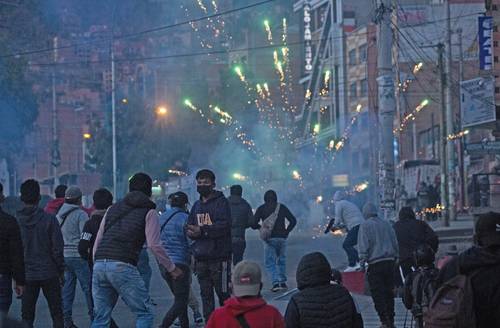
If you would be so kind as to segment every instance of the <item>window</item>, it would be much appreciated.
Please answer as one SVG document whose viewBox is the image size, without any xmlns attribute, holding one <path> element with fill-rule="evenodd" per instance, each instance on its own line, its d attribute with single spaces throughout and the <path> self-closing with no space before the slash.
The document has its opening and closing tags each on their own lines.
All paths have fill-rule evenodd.
<svg viewBox="0 0 500 328">
<path fill-rule="evenodd" d="M 494 56 L 494 62 L 497 63 L 499 62 L 498 57 L 499 56 Z"/>
<path fill-rule="evenodd" d="M 495 92 L 496 94 L 500 93 L 500 87 L 495 87 Z"/>
<path fill-rule="evenodd" d="M 355 82 L 350 84 L 349 92 L 351 100 L 352 99 L 356 99 L 357 97 L 357 83 Z"/>
<path fill-rule="evenodd" d="M 493 4 L 492 7 L 492 11 L 497 11 L 498 10 L 498 6 L 495 4 Z"/>
<path fill-rule="evenodd" d="M 351 65 L 352 66 L 357 64 L 356 51 L 356 49 L 351 49 L 353 50 L 349 51 L 349 65 Z"/>
<path fill-rule="evenodd" d="M 359 51 L 360 62 L 363 63 L 367 61 L 367 44 L 360 46 Z"/>
<path fill-rule="evenodd" d="M 496 32 L 498 32 L 498 26 L 496 25 L 493 26 L 493 31 Z"/>
<path fill-rule="evenodd" d="M 368 95 L 368 88 L 367 79 L 364 79 L 360 81 L 360 97 L 367 97 Z"/>
<path fill-rule="evenodd" d="M 498 47 L 498 41 L 494 41 L 493 44 L 494 47 Z"/>
</svg>

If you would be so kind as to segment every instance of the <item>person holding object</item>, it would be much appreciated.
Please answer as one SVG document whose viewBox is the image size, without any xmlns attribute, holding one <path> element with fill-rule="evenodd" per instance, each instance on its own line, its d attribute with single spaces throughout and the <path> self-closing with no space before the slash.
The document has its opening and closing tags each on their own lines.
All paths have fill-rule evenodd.
<svg viewBox="0 0 500 328">
<path fill-rule="evenodd" d="M 95 307 L 95 317 L 91 328 L 100 328 L 109 327 L 111 319 L 111 313 L 120 295 L 137 318 L 135 327 L 153 327 L 154 315 L 150 298 L 144 282 L 137 268 L 138 259 L 144 243 L 150 248 L 160 264 L 175 279 L 182 277 L 183 273 L 172 261 L 167 254 L 161 244 L 159 219 L 155 204 L 150 200 L 152 193 L 152 180 L 147 174 L 137 173 L 129 181 L 129 192 L 123 200 L 111 206 L 102 220 L 96 239 L 93 251 L 94 257 L 94 268 L 92 284 L 92 291 Z"/>
<path fill-rule="evenodd" d="M 347 200 L 346 199 L 346 194 L 341 191 L 337 191 L 334 196 L 335 216 L 330 223 L 325 233 L 325 234 L 332 230 L 336 230 L 345 228 L 347 231 L 347 235 L 343 243 L 343 247 L 348 257 L 348 266 L 343 272 L 351 272 L 360 270 L 360 268 L 358 252 L 355 247 L 358 242 L 358 237 L 359 227 L 363 220 L 363 215 L 357 206 L 353 203 Z"/>
<path fill-rule="evenodd" d="M 215 190 L 215 175 L 212 171 L 205 169 L 196 173 L 197 190 L 201 198 L 195 202 L 188 217 L 187 230 L 187 235 L 193 242 L 191 248 L 195 261 L 195 272 L 198 277 L 205 321 L 206 323 L 215 307 L 214 290 L 218 297 L 221 307 L 230 296 L 231 259 L 232 255 L 231 222 L 231 214 L 229 202 L 222 192 Z"/>
<path fill-rule="evenodd" d="M 393 328 L 395 315 L 394 308 L 394 294 L 396 261 L 399 255 L 398 245 L 396 235 L 393 228 L 389 222 L 378 217 L 377 209 L 375 205 L 371 203 L 367 203 L 363 208 L 363 214 L 366 220 L 359 227 L 358 245 L 360 261 L 363 267 L 368 263 L 367 277 L 374 304 L 383 328 Z"/>
</svg>

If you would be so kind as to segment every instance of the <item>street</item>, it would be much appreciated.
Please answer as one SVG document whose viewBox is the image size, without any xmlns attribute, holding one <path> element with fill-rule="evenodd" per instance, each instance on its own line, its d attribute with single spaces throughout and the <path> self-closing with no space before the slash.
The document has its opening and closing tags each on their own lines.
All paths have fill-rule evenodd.
<svg viewBox="0 0 500 328">
<path fill-rule="evenodd" d="M 295 271 L 302 256 L 310 252 L 321 251 L 327 256 L 332 266 L 342 268 L 347 264 L 342 245 L 342 238 L 330 235 L 318 235 L 314 236 L 296 231 L 291 236 L 288 243 L 287 256 L 288 285 L 290 289 L 296 288 Z M 170 305 L 173 299 L 167 286 L 160 276 L 155 260 L 150 254 L 151 265 L 153 273 L 151 285 L 151 296 L 155 303 L 155 326 L 160 323 L 163 316 Z M 254 231 L 248 231 L 247 236 L 247 246 L 244 258 L 260 263 L 264 273 L 264 252 L 262 243 Z M 363 316 L 365 323 L 365 327 L 378 327 L 379 323 L 370 298 L 365 296 L 355 296 L 356 303 Z M 76 325 L 81 328 L 89 326 L 89 321 L 84 300 L 80 288 L 77 286 L 77 293 L 73 309 L 73 318 Z M 134 327 L 134 316 L 120 299 L 113 313 L 113 317 L 120 327 Z M 50 316 L 45 299 L 41 293 L 38 302 L 35 327 L 40 328 L 51 328 Z M 279 295 L 269 291 L 269 284 L 265 279 L 263 294 L 264 298 L 280 309 L 284 314 L 288 298 L 278 301 L 272 300 Z M 403 327 L 406 312 L 399 301 L 397 308 L 396 322 L 398 327 Z M 13 317 L 20 318 L 20 300 L 15 300 L 10 312 Z M 196 292 L 199 298 L 199 288 L 195 278 L 193 282 Z"/>
</svg>

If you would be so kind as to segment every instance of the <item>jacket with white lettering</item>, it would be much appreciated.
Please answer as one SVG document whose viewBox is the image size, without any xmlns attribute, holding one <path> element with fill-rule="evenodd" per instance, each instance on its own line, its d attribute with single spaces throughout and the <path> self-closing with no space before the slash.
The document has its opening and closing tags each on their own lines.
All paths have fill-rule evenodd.
<svg viewBox="0 0 500 328">
<path fill-rule="evenodd" d="M 229 203 L 223 193 L 219 191 L 215 191 L 209 199 L 205 202 L 200 199 L 194 203 L 188 218 L 188 225 L 197 225 L 201 227 L 201 235 L 197 238 L 193 239 L 192 252 L 196 260 L 201 261 L 210 261 L 227 260 L 231 258 L 232 249 L 231 236 L 231 215 Z"/>
</svg>

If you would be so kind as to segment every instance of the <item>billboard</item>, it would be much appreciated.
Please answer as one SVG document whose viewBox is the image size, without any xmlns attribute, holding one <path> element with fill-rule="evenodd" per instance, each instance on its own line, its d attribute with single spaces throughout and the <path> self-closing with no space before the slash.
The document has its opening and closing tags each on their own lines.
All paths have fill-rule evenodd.
<svg viewBox="0 0 500 328">
<path fill-rule="evenodd" d="M 479 26 L 478 33 L 479 52 L 480 66 L 480 70 L 491 70 L 493 65 L 493 18 L 490 16 L 479 16 L 478 19 Z"/>
<path fill-rule="evenodd" d="M 487 77 L 485 78 L 478 78 L 461 82 L 460 87 L 462 126 L 465 127 L 473 126 L 496 121 L 495 97 L 495 80 L 491 77 Z"/>
</svg>

